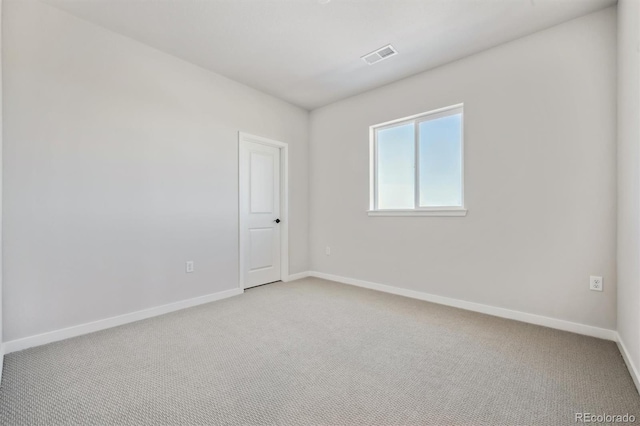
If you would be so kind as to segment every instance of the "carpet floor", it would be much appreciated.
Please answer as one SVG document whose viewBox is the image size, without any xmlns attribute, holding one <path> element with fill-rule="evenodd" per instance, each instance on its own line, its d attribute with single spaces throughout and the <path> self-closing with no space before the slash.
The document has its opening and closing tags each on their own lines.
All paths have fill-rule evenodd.
<svg viewBox="0 0 640 426">
<path fill-rule="evenodd" d="M 640 415 L 640 398 L 616 346 L 611 342 L 317 279 L 310 278 L 288 283 L 277 283 L 252 289 L 236 297 L 7 355 L 0 390 L 0 425 L 232 425 L 265 424 L 382 425 L 411 424 L 434 425 L 575 425 L 575 412 Z"/>
</svg>

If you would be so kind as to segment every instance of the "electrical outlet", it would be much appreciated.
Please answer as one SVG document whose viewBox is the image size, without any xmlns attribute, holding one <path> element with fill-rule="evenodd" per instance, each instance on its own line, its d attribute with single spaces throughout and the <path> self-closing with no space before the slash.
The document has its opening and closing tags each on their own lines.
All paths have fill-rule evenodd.
<svg viewBox="0 0 640 426">
<path fill-rule="evenodd" d="M 185 272 L 188 273 L 193 273 L 194 271 L 194 261 L 187 261 L 186 263 Z"/>
<path fill-rule="evenodd" d="M 599 276 L 590 276 L 590 290 L 597 291 L 603 291 L 603 278 Z"/>
<path fill-rule="evenodd" d="M 328 256 L 332 255 L 331 254 L 331 248 L 328 246 L 326 246 L 325 249 L 325 254 Z"/>
</svg>

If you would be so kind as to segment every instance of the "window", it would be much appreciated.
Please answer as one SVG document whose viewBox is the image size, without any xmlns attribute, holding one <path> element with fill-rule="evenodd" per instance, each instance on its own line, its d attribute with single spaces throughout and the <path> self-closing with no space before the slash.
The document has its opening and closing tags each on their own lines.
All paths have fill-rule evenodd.
<svg viewBox="0 0 640 426">
<path fill-rule="evenodd" d="M 449 107 L 371 127 L 371 186 L 369 215 L 384 215 L 407 216 L 415 215 L 430 216 L 465 216 L 463 186 L 464 175 L 463 158 L 463 105 L 456 105 Z"/>
</svg>

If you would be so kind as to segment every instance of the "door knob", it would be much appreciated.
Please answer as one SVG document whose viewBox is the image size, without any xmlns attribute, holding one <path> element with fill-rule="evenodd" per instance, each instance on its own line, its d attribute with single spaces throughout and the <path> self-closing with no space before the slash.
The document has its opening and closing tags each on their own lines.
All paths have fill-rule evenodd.
<svg viewBox="0 0 640 426">
<path fill-rule="evenodd" d="M 279 218 L 273 221 L 276 223 L 279 224 L 281 221 Z"/>
</svg>

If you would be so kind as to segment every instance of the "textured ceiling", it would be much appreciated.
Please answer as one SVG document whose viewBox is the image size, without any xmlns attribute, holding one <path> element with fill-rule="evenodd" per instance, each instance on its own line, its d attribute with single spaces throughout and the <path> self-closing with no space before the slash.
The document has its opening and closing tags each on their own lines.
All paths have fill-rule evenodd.
<svg viewBox="0 0 640 426">
<path fill-rule="evenodd" d="M 44 1 L 77 16 L 307 109 L 313 109 L 352 95 L 371 89 L 614 4 L 616 0 L 333 0 L 326 4 L 316 0 L 46 0 Z M 399 55 L 372 66 L 365 64 L 359 57 L 390 42 L 398 51 Z"/>
</svg>

